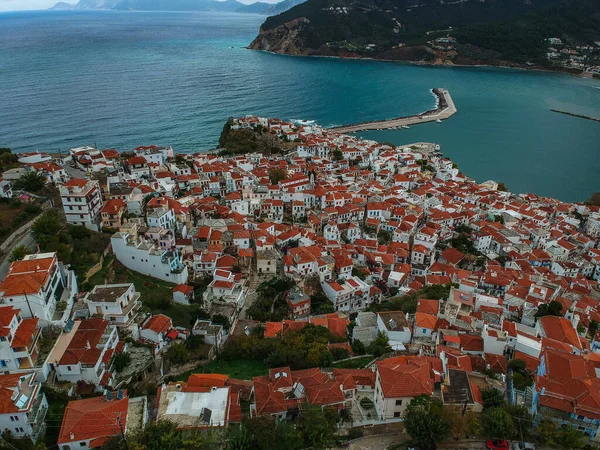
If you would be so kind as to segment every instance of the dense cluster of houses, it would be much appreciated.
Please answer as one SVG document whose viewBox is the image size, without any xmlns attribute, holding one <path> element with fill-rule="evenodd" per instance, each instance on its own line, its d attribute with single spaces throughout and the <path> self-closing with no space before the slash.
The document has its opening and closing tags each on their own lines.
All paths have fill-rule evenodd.
<svg viewBox="0 0 600 450">
<path fill-rule="evenodd" d="M 130 398 L 117 382 L 114 356 L 130 348 L 123 335 L 150 345 L 151 358 L 159 357 L 174 342 L 196 334 L 218 349 L 233 334 L 248 334 L 258 323 L 241 318 L 258 280 L 276 277 L 292 279 L 295 286 L 283 295 L 288 306 L 288 319 L 263 323 L 265 339 L 277 339 L 310 323 L 326 327 L 338 342 L 329 344 L 353 352 L 350 344 L 359 341 L 366 347 L 385 334 L 391 353 L 362 369 L 271 369 L 267 375 L 243 381 L 219 374 L 193 374 L 187 382 L 165 383 L 157 387 L 156 418 L 172 420 L 181 429 L 220 427 L 242 420 L 241 402 L 248 401 L 251 416 L 291 417 L 305 403 L 351 409 L 355 425 L 399 421 L 410 400 L 419 395 L 435 396 L 448 405 L 482 411 L 482 388 L 499 388 L 510 402 L 528 407 L 534 422 L 549 418 L 575 427 L 600 440 L 600 335 L 597 330 L 600 319 L 600 208 L 527 194 L 513 195 L 493 181 L 475 183 L 430 143 L 396 147 L 329 131 L 313 124 L 249 116 L 233 120 L 231 128 L 260 130 L 297 144 L 292 152 L 271 155 L 257 153 L 226 157 L 211 153 L 174 155 L 172 148 L 138 147 L 129 155 L 87 147 L 73 149 L 61 161 L 28 153 L 30 170 L 44 171 L 49 181 L 58 185 L 67 222 L 111 233 L 111 247 L 116 259 L 131 270 L 172 283 L 174 304 L 199 303 L 211 314 L 225 315 L 233 325 L 229 331 L 209 320 L 198 320 L 190 330 L 175 326 L 167 315 L 142 315 L 143 300 L 132 283 L 99 285 L 80 294 L 74 274 L 51 253 L 38 253 L 13 262 L 0 287 L 0 392 L 7 397 L 0 409 L 0 426 L 18 436 L 38 437 L 47 405 L 41 384 L 49 379 L 74 383 L 84 382 L 105 395 L 68 403 L 58 443 L 61 450 L 99 447 L 110 437 L 145 425 L 150 405 L 145 397 Z M 404 295 L 416 297 L 416 307 L 407 312 L 370 307 Z M 511 360 L 522 360 L 531 383 L 515 386 L 511 381 Z M 313 315 L 310 304 L 317 290 L 331 303 L 330 314 Z M 41 349 L 40 337 L 46 327 L 62 328 L 47 349 Z M 54 169 L 68 163 L 89 175 L 76 179 Z M 446 286 L 448 294 L 436 299 L 423 296 L 429 286 Z M 196 299 L 191 282 L 206 279 L 206 290 Z"/>
<path fill-rule="evenodd" d="M 559 38 L 548 38 L 546 42 L 548 46 L 546 54 L 546 58 L 554 64 L 569 68 L 577 69 L 594 74 L 600 73 L 600 42 L 596 42 L 588 45 L 576 45 L 566 42 Z"/>
</svg>

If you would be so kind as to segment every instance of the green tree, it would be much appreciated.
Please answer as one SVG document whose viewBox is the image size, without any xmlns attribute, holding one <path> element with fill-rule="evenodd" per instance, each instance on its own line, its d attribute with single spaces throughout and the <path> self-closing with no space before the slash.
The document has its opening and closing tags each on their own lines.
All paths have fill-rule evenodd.
<svg viewBox="0 0 600 450">
<path fill-rule="evenodd" d="M 548 420 L 543 420 L 536 428 L 535 432 L 538 436 L 544 445 L 554 448 L 558 448 L 562 450 L 573 450 L 583 448 L 589 441 L 589 437 L 582 432 L 568 425 L 558 425 L 556 422 Z"/>
<path fill-rule="evenodd" d="M 600 192 L 595 192 L 597 193 L 592 194 L 592 196 L 588 199 L 586 203 L 589 205 L 596 206 L 600 206 Z"/>
<path fill-rule="evenodd" d="M 332 156 L 333 160 L 335 161 L 339 161 L 343 160 L 343 154 L 341 150 L 337 149 L 333 151 Z"/>
<path fill-rule="evenodd" d="M 382 332 L 378 332 L 376 338 L 367 348 L 368 353 L 378 357 L 392 350 L 389 344 L 389 339 L 387 335 Z"/>
<path fill-rule="evenodd" d="M 598 325 L 599 325 L 597 321 L 592 319 L 588 327 L 588 332 L 591 338 L 594 339 L 595 336 L 597 331 L 598 331 Z"/>
<path fill-rule="evenodd" d="M 187 349 L 194 350 L 198 349 L 204 342 L 204 337 L 200 335 L 191 334 L 185 341 L 185 346 Z"/>
<path fill-rule="evenodd" d="M 334 361 L 336 361 L 348 358 L 350 355 L 348 349 L 344 348 L 336 347 L 332 347 L 330 350 L 332 356 Z"/>
<path fill-rule="evenodd" d="M 19 246 L 14 247 L 9 256 L 9 262 L 13 262 L 15 261 L 22 260 L 26 255 L 31 253 L 31 251 L 27 246 L 21 245 L 17 245 Z"/>
<path fill-rule="evenodd" d="M 282 169 L 276 168 L 275 169 L 271 169 L 269 172 L 269 176 L 271 184 L 276 185 L 281 181 L 285 180 L 287 176 L 286 172 Z"/>
<path fill-rule="evenodd" d="M 56 210 L 49 210 L 38 217 L 32 226 L 31 231 L 34 238 L 43 248 L 53 240 L 54 240 L 61 228 L 61 223 Z"/>
<path fill-rule="evenodd" d="M 485 410 L 482 416 L 482 427 L 484 435 L 491 438 L 510 438 L 515 428 L 515 425 L 509 413 L 500 407 L 493 407 Z"/>
<path fill-rule="evenodd" d="M 172 344 L 168 350 L 166 354 L 167 358 L 174 364 L 183 364 L 189 360 L 189 353 L 187 349 L 184 344 L 180 342 L 175 342 L 177 343 Z"/>
<path fill-rule="evenodd" d="M 484 409 L 489 409 L 489 408 L 502 406 L 505 402 L 503 393 L 497 389 L 493 388 L 482 389 L 481 392 L 484 404 Z"/>
<path fill-rule="evenodd" d="M 378 234 L 377 233 L 378 242 L 379 244 L 384 245 L 388 244 L 391 240 L 393 234 L 388 231 L 384 230 L 380 230 Z"/>
<path fill-rule="evenodd" d="M 312 448 L 317 450 L 329 448 L 334 439 L 334 435 L 337 429 L 336 425 L 339 415 L 335 410 L 327 409 L 322 409 L 318 406 L 305 403 L 302 409 L 302 413 L 299 420 L 298 427 L 302 435 L 302 439 L 304 443 L 304 447 Z"/>
<path fill-rule="evenodd" d="M 250 450 L 254 449 L 250 435 L 247 428 L 243 423 L 238 426 L 232 425 L 228 428 L 228 441 L 227 450 Z"/>
<path fill-rule="evenodd" d="M 272 417 L 261 416 L 245 420 L 242 425 L 244 431 L 240 431 L 240 435 L 235 436 L 234 443 L 244 444 L 249 439 L 249 445 L 245 446 L 239 445 L 239 450 L 269 449 L 270 450 L 299 450 L 302 446 L 302 437 L 300 431 L 295 429 L 293 425 L 286 421 L 276 422 Z"/>
<path fill-rule="evenodd" d="M 214 324 L 218 324 L 222 325 L 225 330 L 229 330 L 229 329 L 231 325 L 228 317 L 225 316 L 221 314 L 216 314 L 214 315 L 213 315 L 211 320 Z"/>
<path fill-rule="evenodd" d="M 352 342 L 352 350 L 355 355 L 363 355 L 366 353 L 366 349 L 364 345 L 360 340 L 356 339 L 355 338 Z"/>
<path fill-rule="evenodd" d="M 443 405 L 438 401 L 426 396 L 420 396 L 414 398 L 407 407 L 403 415 L 404 425 L 407 432 L 411 437 L 412 441 L 419 446 L 429 449 L 435 449 L 438 442 L 447 438 L 450 434 L 450 425 L 443 416 Z"/>
<path fill-rule="evenodd" d="M 45 186 L 46 182 L 46 178 L 43 174 L 33 171 L 29 171 L 21 176 L 18 180 L 15 181 L 14 186 L 15 189 L 21 189 L 30 192 L 39 192 Z"/>
<path fill-rule="evenodd" d="M 526 363 L 524 360 L 520 359 L 513 359 L 508 362 L 507 367 L 512 370 L 516 372 L 525 373 L 526 371 Z"/>
<path fill-rule="evenodd" d="M 155 423 L 151 423 L 144 428 L 137 440 L 144 450 L 181 450 L 182 446 L 182 440 L 181 433 L 177 430 L 176 426 L 173 422 L 161 420 Z"/>
<path fill-rule="evenodd" d="M 120 352 L 115 355 L 112 362 L 113 366 L 117 373 L 122 371 L 130 365 L 131 361 L 131 357 L 128 353 L 124 352 Z"/>
<path fill-rule="evenodd" d="M 498 185 L 497 190 L 500 191 L 504 192 L 508 192 L 508 189 L 504 182 L 499 182 Z"/>
<path fill-rule="evenodd" d="M 555 300 L 554 300 L 549 303 L 539 305 L 535 316 L 539 318 L 545 316 L 549 315 L 554 316 L 562 316 L 562 304 Z"/>
</svg>

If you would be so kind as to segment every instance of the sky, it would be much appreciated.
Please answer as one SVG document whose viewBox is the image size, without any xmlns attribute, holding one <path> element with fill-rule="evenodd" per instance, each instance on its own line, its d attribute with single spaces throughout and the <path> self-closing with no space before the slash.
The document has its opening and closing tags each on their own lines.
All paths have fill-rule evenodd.
<svg viewBox="0 0 600 450">
<path fill-rule="evenodd" d="M 79 0 L 0 0 L 0 11 L 8 11 L 31 10 L 40 10 L 47 9 L 55 5 L 59 1 L 75 4 Z M 258 0 L 237 0 L 245 4 L 253 3 Z M 275 3 L 280 0 L 259 0 L 269 3 Z"/>
</svg>

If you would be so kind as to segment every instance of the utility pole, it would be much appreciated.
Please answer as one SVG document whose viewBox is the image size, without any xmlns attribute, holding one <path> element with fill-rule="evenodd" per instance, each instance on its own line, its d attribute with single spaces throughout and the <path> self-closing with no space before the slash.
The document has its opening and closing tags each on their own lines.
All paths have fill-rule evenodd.
<svg viewBox="0 0 600 450">
<path fill-rule="evenodd" d="M 119 426 L 122 437 L 122 439 L 125 443 L 125 448 L 128 450 L 129 450 L 128 442 L 127 442 L 123 428 L 120 418 L 120 413 L 117 417 L 117 422 Z"/>
<path fill-rule="evenodd" d="M 524 447 L 524 443 L 522 430 L 521 421 L 522 420 L 521 418 L 517 418 L 519 422 L 519 428 L 520 434 L 521 446 Z"/>
<path fill-rule="evenodd" d="M 35 317 L 33 313 L 32 308 L 31 308 L 29 300 L 25 291 L 23 291 L 23 294 L 26 300 L 27 305 L 32 318 L 36 318 Z"/>
</svg>

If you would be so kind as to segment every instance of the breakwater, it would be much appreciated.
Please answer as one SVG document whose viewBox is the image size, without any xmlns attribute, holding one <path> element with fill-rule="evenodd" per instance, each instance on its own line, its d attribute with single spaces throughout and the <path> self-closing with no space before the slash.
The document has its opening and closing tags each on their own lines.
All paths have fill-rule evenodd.
<svg viewBox="0 0 600 450">
<path fill-rule="evenodd" d="M 457 112 L 456 108 L 448 90 L 440 88 L 436 88 L 431 90 L 437 99 L 437 107 L 433 109 L 420 114 L 376 121 L 372 121 L 336 127 L 328 128 L 332 131 L 343 133 L 350 133 L 371 130 L 394 128 L 402 127 L 429 122 L 448 119 Z"/>
<path fill-rule="evenodd" d="M 555 109 L 551 109 L 552 112 L 554 112 L 575 117 L 589 120 L 593 121 L 600 122 L 600 118 L 583 115 Z"/>
</svg>

